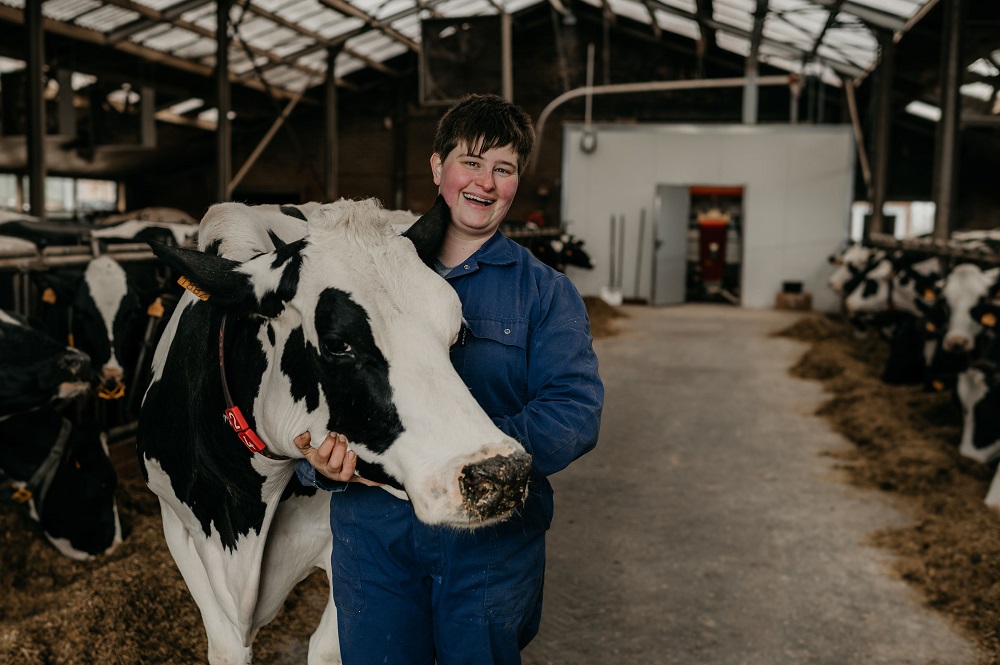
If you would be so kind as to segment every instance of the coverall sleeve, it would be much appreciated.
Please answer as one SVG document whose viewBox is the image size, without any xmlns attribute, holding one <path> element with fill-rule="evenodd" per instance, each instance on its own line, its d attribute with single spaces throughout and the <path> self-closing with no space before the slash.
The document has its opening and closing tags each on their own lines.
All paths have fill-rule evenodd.
<svg viewBox="0 0 1000 665">
<path fill-rule="evenodd" d="M 347 487 L 349 483 L 331 480 L 322 474 L 318 473 L 314 467 L 305 459 L 298 459 L 295 464 L 295 469 L 296 475 L 300 483 L 305 486 L 329 491 L 338 492 L 344 491 Z"/>
<path fill-rule="evenodd" d="M 598 362 L 593 346 L 589 320 L 583 300 L 570 280 L 563 275 L 552 281 L 548 292 L 541 294 L 539 318 L 528 345 L 528 402 L 519 414 L 494 418 L 495 424 L 506 434 L 518 440 L 533 457 L 533 464 L 537 471 L 547 476 L 562 470 L 574 460 L 593 449 L 597 443 L 604 398 L 604 387 L 598 373 Z"/>
</svg>

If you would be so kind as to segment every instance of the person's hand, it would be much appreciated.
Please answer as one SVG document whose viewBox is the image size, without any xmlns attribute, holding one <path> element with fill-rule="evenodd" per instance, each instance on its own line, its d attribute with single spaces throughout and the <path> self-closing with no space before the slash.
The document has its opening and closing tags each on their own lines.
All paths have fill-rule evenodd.
<svg viewBox="0 0 1000 665">
<path fill-rule="evenodd" d="M 357 456 L 349 447 L 345 435 L 329 432 L 319 447 L 314 449 L 311 445 L 311 436 L 308 431 L 296 437 L 294 442 L 308 462 L 319 472 L 331 480 L 342 482 L 359 482 L 371 486 L 380 486 L 381 484 L 363 478 L 356 473 Z"/>
</svg>

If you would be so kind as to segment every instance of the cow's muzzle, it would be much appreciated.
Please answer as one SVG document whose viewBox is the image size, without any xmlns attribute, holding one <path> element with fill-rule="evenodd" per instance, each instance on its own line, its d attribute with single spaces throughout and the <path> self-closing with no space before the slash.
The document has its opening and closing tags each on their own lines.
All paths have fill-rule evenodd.
<svg viewBox="0 0 1000 665">
<path fill-rule="evenodd" d="M 531 467 L 531 455 L 523 452 L 508 456 L 496 456 L 465 466 L 459 479 L 464 507 L 472 517 L 481 521 L 503 519 L 521 506 L 527 496 L 529 471 Z"/>
</svg>

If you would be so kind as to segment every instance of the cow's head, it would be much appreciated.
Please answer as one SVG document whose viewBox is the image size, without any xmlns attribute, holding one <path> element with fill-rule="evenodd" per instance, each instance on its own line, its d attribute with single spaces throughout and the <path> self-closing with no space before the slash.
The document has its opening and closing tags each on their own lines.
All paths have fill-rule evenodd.
<svg viewBox="0 0 1000 665">
<path fill-rule="evenodd" d="M 0 417 L 40 406 L 56 399 L 70 399 L 87 390 L 90 364 L 88 356 L 80 351 L 57 343 L 47 335 L 30 327 L 25 320 L 0 310 Z"/>
<path fill-rule="evenodd" d="M 22 413 L 0 421 L 0 439 L 6 444 L 0 447 L 0 468 L 16 488 L 12 498 L 29 506 L 33 518 L 38 521 L 45 536 L 63 555 L 76 560 L 85 560 L 108 552 L 122 541 L 122 532 L 115 499 L 116 474 L 108 452 L 105 435 L 95 423 L 69 422 L 50 406 L 41 409 Z"/>
<path fill-rule="evenodd" d="M 983 300 L 992 298 L 1000 273 L 1000 268 L 995 268 L 985 271 L 973 264 L 965 263 L 954 267 L 945 279 L 941 291 L 948 310 L 948 323 L 942 346 L 947 351 L 957 353 L 970 353 L 975 347 L 977 338 L 983 330 L 983 324 L 972 316 L 972 312 Z"/>
<path fill-rule="evenodd" d="M 134 360 L 137 329 L 142 312 L 140 300 L 121 265 L 108 256 L 100 256 L 91 260 L 84 271 L 64 270 L 38 274 L 36 278 L 42 291 L 43 312 L 47 328 L 58 339 L 64 339 L 71 345 L 84 351 L 90 356 L 100 394 L 105 397 L 116 398 L 123 396 L 127 380 L 126 371 Z"/>
<path fill-rule="evenodd" d="M 419 518 L 428 523 L 470 527 L 504 518 L 519 506 L 525 495 L 530 457 L 520 445 L 495 427 L 450 365 L 449 351 L 461 328 L 461 303 L 452 288 L 426 265 L 435 258 L 448 221 L 448 210 L 441 199 L 403 238 L 394 232 L 377 201 L 338 201 L 308 210 L 306 238 L 285 244 L 272 237 L 278 247 L 243 261 L 192 251 L 154 245 L 155 253 L 208 295 L 207 305 L 226 312 L 227 319 L 262 322 L 256 339 L 265 360 L 251 417 L 258 434 L 273 451 L 289 456 L 299 456 L 292 439 L 308 429 L 316 446 L 331 429 L 353 440 L 363 475 L 404 488 Z"/>
</svg>

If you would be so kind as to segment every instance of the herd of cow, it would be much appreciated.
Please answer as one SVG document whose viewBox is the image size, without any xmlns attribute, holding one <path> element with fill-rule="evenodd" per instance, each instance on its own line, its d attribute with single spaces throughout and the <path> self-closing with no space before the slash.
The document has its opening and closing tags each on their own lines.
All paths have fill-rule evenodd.
<svg viewBox="0 0 1000 665">
<path fill-rule="evenodd" d="M 858 335 L 874 331 L 887 340 L 890 350 L 881 376 L 886 383 L 922 385 L 926 390 L 950 391 L 961 408 L 962 426 L 959 454 L 983 464 L 995 464 L 1000 458 L 1000 336 L 997 329 L 1000 318 L 1000 234 L 987 231 L 955 233 L 949 242 L 928 244 L 923 249 L 918 243 L 899 248 L 852 244 L 830 260 L 835 267 L 827 283 L 840 297 L 843 311 Z M 991 509 L 1000 513 L 1000 475 L 998 470 L 983 502 Z"/>
<path fill-rule="evenodd" d="M 171 284 L 146 247 L 149 261 L 120 262 L 108 250 L 118 242 L 139 241 L 152 229 L 160 239 L 171 238 L 186 242 L 195 237 L 196 226 L 132 220 L 123 224 L 97 226 L 80 223 L 40 222 L 32 218 L 8 214 L 0 220 L 0 259 L 6 269 L 0 273 L 3 301 L 0 310 L 0 496 L 24 504 L 48 540 L 64 555 L 81 561 L 108 552 L 123 539 L 115 502 L 116 474 L 109 452 L 109 433 L 135 419 L 144 382 L 148 381 L 149 356 L 165 315 L 179 296 L 180 288 Z"/>
</svg>

